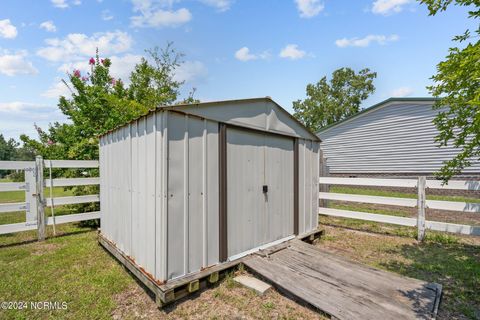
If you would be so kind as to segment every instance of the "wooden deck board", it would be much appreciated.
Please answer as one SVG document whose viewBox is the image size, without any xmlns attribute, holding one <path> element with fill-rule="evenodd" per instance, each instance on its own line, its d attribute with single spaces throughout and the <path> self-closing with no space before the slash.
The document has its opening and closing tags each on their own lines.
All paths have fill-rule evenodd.
<svg viewBox="0 0 480 320">
<path fill-rule="evenodd" d="M 353 262 L 297 240 L 290 242 L 288 248 L 273 253 L 267 256 L 254 256 L 244 263 L 248 267 L 265 278 L 284 291 L 339 319 L 431 319 L 435 312 L 438 304 L 440 286 L 401 276 L 369 267 Z"/>
</svg>

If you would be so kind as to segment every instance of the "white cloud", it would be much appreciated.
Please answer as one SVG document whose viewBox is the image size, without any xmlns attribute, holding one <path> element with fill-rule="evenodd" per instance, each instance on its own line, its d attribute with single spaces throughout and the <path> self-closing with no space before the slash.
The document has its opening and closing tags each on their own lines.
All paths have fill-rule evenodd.
<svg viewBox="0 0 480 320">
<path fill-rule="evenodd" d="M 87 56 L 94 56 L 97 48 L 102 55 L 118 54 L 129 50 L 134 42 L 131 36 L 124 32 L 118 31 L 113 32 L 95 33 L 90 37 L 84 34 L 77 33 L 68 35 L 62 39 L 56 38 L 46 39 L 45 42 L 48 46 L 38 49 L 37 54 L 39 56 L 50 61 L 63 61 L 78 60 Z"/>
<path fill-rule="evenodd" d="M 134 69 L 135 65 L 140 62 L 142 57 L 143 56 L 139 55 L 128 54 L 121 57 L 115 56 L 110 57 L 112 64 L 110 68 L 111 74 L 113 77 L 121 79 L 125 83 L 129 84 L 129 78 L 130 74 Z"/>
<path fill-rule="evenodd" d="M 34 128 L 33 124 L 35 123 L 43 128 L 47 127 L 49 123 L 56 121 L 64 122 L 68 120 L 66 118 L 54 104 L 50 105 L 44 105 L 35 103 L 20 101 L 14 101 L 12 102 L 0 102 L 0 128 L 2 128 L 2 132 L 6 137 L 18 139 L 21 134 L 26 134 L 30 136 L 37 136 L 37 133 Z"/>
<path fill-rule="evenodd" d="M 38 70 L 35 68 L 31 62 L 26 60 L 27 52 L 25 51 L 21 51 L 14 54 L 7 51 L 0 55 L 0 73 L 8 76 L 23 75 L 28 75 L 37 74 Z"/>
<path fill-rule="evenodd" d="M 389 36 L 381 35 L 368 35 L 363 38 L 349 38 L 351 39 L 345 38 L 336 40 L 335 43 L 337 46 L 342 48 L 351 46 L 352 47 L 368 47 L 373 41 L 381 45 L 384 45 L 389 42 L 398 41 L 399 35 L 393 34 Z"/>
<path fill-rule="evenodd" d="M 53 21 L 49 20 L 41 23 L 40 26 L 41 29 L 44 29 L 49 32 L 56 32 L 57 29 L 56 28 L 55 23 L 54 25 Z"/>
<path fill-rule="evenodd" d="M 247 47 L 243 47 L 241 48 L 235 52 L 235 58 L 241 61 L 246 61 L 253 60 L 257 59 L 257 56 L 253 54 L 251 54 L 249 48 Z"/>
<path fill-rule="evenodd" d="M 324 4 L 318 0 L 295 0 L 296 4 L 297 4 L 297 8 L 300 13 L 300 17 L 305 18 L 310 18 L 315 16 L 319 14 L 324 8 Z"/>
<path fill-rule="evenodd" d="M 112 20 L 114 17 L 109 10 L 103 10 L 101 14 L 101 16 L 102 20 L 107 21 Z"/>
<path fill-rule="evenodd" d="M 132 27 L 155 27 L 159 28 L 164 27 L 176 27 L 186 23 L 192 19 L 192 16 L 189 10 L 185 8 L 181 8 L 173 11 L 172 6 L 175 0 L 132 0 L 133 4 L 133 11 L 140 14 L 130 18 Z"/>
<path fill-rule="evenodd" d="M 403 97 L 411 95 L 413 93 L 413 89 L 409 87 L 399 87 L 391 92 L 391 96 L 394 97 Z"/>
<path fill-rule="evenodd" d="M 389 14 L 401 12 L 403 8 L 403 6 L 408 4 L 412 1 L 410 0 L 375 0 L 372 7 L 372 12 L 375 14 L 389 15 Z"/>
<path fill-rule="evenodd" d="M 298 45 L 294 44 L 289 44 L 284 48 L 282 49 L 279 55 L 282 58 L 288 58 L 294 60 L 303 58 L 306 54 L 306 52 L 298 48 Z"/>
<path fill-rule="evenodd" d="M 57 99 L 61 96 L 63 96 L 67 98 L 71 97 L 71 92 L 69 88 L 61 79 L 57 78 L 51 86 L 46 91 L 41 94 L 42 97 Z"/>
<path fill-rule="evenodd" d="M 242 61 L 246 61 L 260 59 L 266 59 L 270 58 L 271 55 L 270 55 L 269 51 L 264 51 L 261 53 L 255 54 L 251 53 L 249 48 L 247 47 L 243 47 L 241 48 L 235 52 L 234 57 L 239 60 Z"/>
<path fill-rule="evenodd" d="M 63 9 L 68 7 L 69 6 L 66 0 L 51 0 L 51 4 L 52 3 L 54 7 L 61 8 Z"/>
<path fill-rule="evenodd" d="M 51 112 L 52 108 L 53 107 L 38 104 L 18 101 L 13 101 L 15 102 L 0 102 L 0 113 L 11 113 L 34 112 L 41 112 L 46 110 Z"/>
<path fill-rule="evenodd" d="M 186 61 L 179 66 L 175 71 L 174 80 L 177 81 L 185 81 L 186 83 L 190 83 L 198 81 L 205 78 L 208 73 L 208 71 L 205 65 L 199 61 Z"/>
<path fill-rule="evenodd" d="M 223 12 L 229 10 L 233 2 L 232 0 L 199 0 L 203 3 L 210 6 L 217 8 L 218 11 Z"/>
<path fill-rule="evenodd" d="M 12 39 L 16 37 L 17 35 L 17 28 L 13 25 L 11 23 L 10 19 L 3 19 L 5 20 L 0 20 L 0 37 L 8 39 Z"/>
<path fill-rule="evenodd" d="M 67 8 L 71 5 L 81 5 L 81 0 L 74 0 L 70 1 L 66 0 L 50 0 L 53 6 L 57 8 L 63 9 Z"/>
</svg>

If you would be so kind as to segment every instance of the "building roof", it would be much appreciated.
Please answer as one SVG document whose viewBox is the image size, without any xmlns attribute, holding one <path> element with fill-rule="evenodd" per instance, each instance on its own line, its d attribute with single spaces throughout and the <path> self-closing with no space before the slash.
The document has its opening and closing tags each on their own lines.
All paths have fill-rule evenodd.
<svg viewBox="0 0 480 320">
<path fill-rule="evenodd" d="M 439 99 L 438 98 L 430 97 L 392 97 L 387 99 L 362 110 L 355 114 L 337 122 L 326 126 L 320 129 L 317 133 L 317 135 L 327 130 L 358 117 L 363 115 L 367 113 L 392 104 L 406 102 L 418 103 L 419 102 L 423 104 L 426 103 L 430 103 L 432 104 Z"/>
<path fill-rule="evenodd" d="M 246 124 L 249 115 L 242 116 L 243 121 L 227 120 L 228 117 L 222 117 L 220 111 L 226 111 L 223 113 L 230 113 L 239 118 L 239 112 L 238 105 L 245 106 L 263 102 L 273 106 L 275 110 L 278 110 L 277 114 L 282 115 L 283 119 L 274 119 L 271 123 L 267 123 L 264 131 L 276 132 L 283 133 L 282 129 L 276 130 L 275 125 L 279 128 L 279 122 L 289 121 L 290 127 L 297 129 L 290 135 L 302 137 L 320 141 L 319 137 L 313 133 L 287 111 L 271 98 L 267 97 L 227 100 L 204 102 L 189 104 L 180 104 L 168 106 L 160 106 L 139 117 L 128 122 L 104 133 L 100 136 L 104 135 L 150 114 L 159 111 L 173 111 L 196 115 L 211 120 L 221 122 L 230 123 L 254 129 L 263 129 L 253 125 L 251 126 Z M 209 111 L 206 109 L 212 109 Z"/>
</svg>

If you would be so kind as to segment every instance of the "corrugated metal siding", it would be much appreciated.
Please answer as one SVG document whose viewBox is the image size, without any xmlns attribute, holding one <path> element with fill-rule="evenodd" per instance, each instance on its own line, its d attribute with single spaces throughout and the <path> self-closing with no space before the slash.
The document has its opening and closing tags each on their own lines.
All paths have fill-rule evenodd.
<svg viewBox="0 0 480 320">
<path fill-rule="evenodd" d="M 300 139 L 299 142 L 299 233 L 302 234 L 317 228 L 318 222 L 318 199 L 319 185 L 318 181 L 319 169 L 319 150 L 320 144 L 309 140 Z"/>
<path fill-rule="evenodd" d="M 175 278 L 198 270 L 218 262 L 218 124 L 213 122 L 186 115 L 169 112 L 168 117 L 168 212 L 167 251 L 168 279 Z"/>
<path fill-rule="evenodd" d="M 162 189 L 157 187 L 162 180 L 157 174 L 157 169 L 161 163 L 162 148 L 161 139 L 162 128 L 161 117 L 156 114 L 151 114 L 147 117 L 141 118 L 127 126 L 112 132 L 102 137 L 100 143 L 101 199 L 102 222 L 101 231 L 107 238 L 115 243 L 118 248 L 131 257 L 148 272 L 158 279 L 164 279 L 164 269 L 161 264 L 163 252 L 156 235 L 162 233 L 163 228 L 161 223 L 162 213 Z"/>
<path fill-rule="evenodd" d="M 331 173 L 431 173 L 440 169 L 443 162 L 450 159 L 459 152 L 454 147 L 445 147 L 439 148 L 433 139 L 437 134 L 436 128 L 432 121 L 439 110 L 432 110 L 432 104 L 410 103 L 397 103 L 387 105 L 345 122 L 319 133 L 319 136 L 322 140 L 321 148 L 324 152 Z M 469 168 L 465 169 L 464 173 L 480 173 L 480 162 Z"/>
</svg>

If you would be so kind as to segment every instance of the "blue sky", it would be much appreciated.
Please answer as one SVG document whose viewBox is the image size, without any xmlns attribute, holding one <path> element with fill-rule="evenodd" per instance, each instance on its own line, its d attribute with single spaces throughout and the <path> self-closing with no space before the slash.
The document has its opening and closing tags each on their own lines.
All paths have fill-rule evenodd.
<svg viewBox="0 0 480 320">
<path fill-rule="evenodd" d="M 183 96 L 194 86 L 197 90 L 196 97 L 203 101 L 270 96 L 291 112 L 293 100 L 305 98 L 305 86 L 341 67 L 350 67 L 357 70 L 367 67 L 377 72 L 376 93 L 364 103 L 363 108 L 392 96 L 428 96 L 426 88 L 437 63 L 445 57 L 453 36 L 462 33 L 473 24 L 467 18 L 466 9 L 454 7 L 435 17 L 429 17 L 425 7 L 412 0 L 195 0 L 3 0 L 0 15 L 0 131 L 4 136 L 17 138 L 22 133 L 35 135 L 33 122 L 46 129 L 49 122 L 66 120 L 56 106 L 59 94 L 69 94 L 61 80 L 66 78 L 66 72 L 77 68 L 85 72 L 88 68 L 88 60 L 99 47 L 101 57 L 112 57 L 112 74 L 126 80 L 130 71 L 147 49 L 173 41 L 176 48 L 185 54 L 185 62 L 177 72 L 177 79 L 186 81 Z"/>
</svg>

